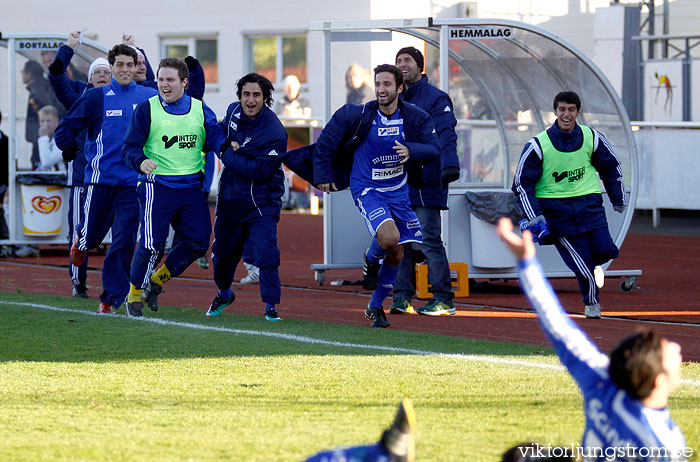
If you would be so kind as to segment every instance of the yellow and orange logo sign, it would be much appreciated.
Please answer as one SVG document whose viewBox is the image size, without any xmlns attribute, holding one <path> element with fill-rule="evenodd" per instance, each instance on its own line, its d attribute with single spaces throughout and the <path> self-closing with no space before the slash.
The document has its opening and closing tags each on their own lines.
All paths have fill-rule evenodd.
<svg viewBox="0 0 700 462">
<path fill-rule="evenodd" d="M 40 213 L 45 214 L 49 214 L 60 208 L 62 199 L 58 196 L 45 197 L 43 196 L 35 196 L 31 201 L 33 209 Z"/>
</svg>

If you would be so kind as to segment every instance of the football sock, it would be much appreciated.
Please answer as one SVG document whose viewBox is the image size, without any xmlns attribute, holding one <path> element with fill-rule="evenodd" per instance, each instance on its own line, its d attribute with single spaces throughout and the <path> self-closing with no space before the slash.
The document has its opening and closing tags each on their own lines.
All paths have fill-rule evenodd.
<svg viewBox="0 0 700 462">
<path fill-rule="evenodd" d="M 367 260 L 371 263 L 379 263 L 383 259 L 387 252 L 387 250 L 381 248 L 376 237 L 374 237 L 367 251 Z"/>
<path fill-rule="evenodd" d="M 142 289 L 138 289 L 132 284 L 130 284 L 130 289 L 129 293 L 127 297 L 127 302 L 131 303 L 138 302 L 141 300 Z"/>
<path fill-rule="evenodd" d="M 162 285 L 164 284 L 172 278 L 172 276 L 169 269 L 163 264 L 157 271 L 150 276 L 151 280 L 156 283 Z"/>
<path fill-rule="evenodd" d="M 226 299 L 227 300 L 231 299 L 232 295 L 232 291 L 231 288 L 229 288 L 225 290 L 219 290 L 219 296 Z"/>
<path fill-rule="evenodd" d="M 384 300 L 389 294 L 393 288 L 394 282 L 398 273 L 399 267 L 394 267 L 385 262 L 381 266 L 378 273 L 378 286 L 374 291 L 370 303 L 370 307 L 381 307 Z"/>
</svg>

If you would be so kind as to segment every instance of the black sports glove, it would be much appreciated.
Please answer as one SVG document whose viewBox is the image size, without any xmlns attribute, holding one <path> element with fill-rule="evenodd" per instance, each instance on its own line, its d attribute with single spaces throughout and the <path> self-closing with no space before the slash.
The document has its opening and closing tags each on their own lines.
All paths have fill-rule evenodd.
<svg viewBox="0 0 700 462">
<path fill-rule="evenodd" d="M 195 58 L 191 56 L 187 56 L 184 61 L 188 67 L 189 68 L 191 68 L 198 64 L 199 64 L 198 60 Z"/>
<path fill-rule="evenodd" d="M 62 151 L 62 156 L 64 160 L 64 161 L 69 162 L 73 161 L 77 156 L 77 155 L 80 151 L 80 150 L 75 144 L 71 144 L 64 149 Z"/>
<path fill-rule="evenodd" d="M 64 72 L 64 65 L 61 59 L 59 58 L 55 58 L 54 60 L 48 68 L 51 75 L 55 76 L 59 76 L 63 74 Z"/>
<path fill-rule="evenodd" d="M 450 166 L 451 167 L 446 167 L 441 170 L 441 174 L 440 178 L 443 189 L 447 189 L 449 184 L 450 183 L 455 181 L 459 179 L 460 174 L 460 170 L 458 167 L 454 167 Z"/>
</svg>

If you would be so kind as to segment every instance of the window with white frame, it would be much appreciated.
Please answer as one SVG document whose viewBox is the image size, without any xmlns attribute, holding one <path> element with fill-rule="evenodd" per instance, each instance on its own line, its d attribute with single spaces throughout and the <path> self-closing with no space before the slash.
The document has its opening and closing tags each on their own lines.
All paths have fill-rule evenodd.
<svg viewBox="0 0 700 462">
<path fill-rule="evenodd" d="M 205 80 L 207 85 L 214 84 L 218 84 L 218 42 L 216 34 L 207 34 L 205 35 L 185 35 L 169 36 L 161 35 L 160 40 L 162 57 L 174 57 L 183 59 L 190 55 L 198 59 L 204 71 Z"/>
<path fill-rule="evenodd" d="M 281 87 L 282 80 L 289 75 L 295 75 L 303 85 L 307 82 L 307 41 L 305 33 L 271 34 L 251 34 L 246 36 L 247 72 L 255 72 L 265 76 L 277 86 Z"/>
</svg>

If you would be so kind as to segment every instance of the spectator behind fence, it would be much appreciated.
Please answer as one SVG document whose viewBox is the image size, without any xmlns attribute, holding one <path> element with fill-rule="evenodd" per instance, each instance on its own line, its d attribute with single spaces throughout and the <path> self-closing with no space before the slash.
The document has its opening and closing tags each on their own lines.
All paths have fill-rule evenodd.
<svg viewBox="0 0 700 462">
<path fill-rule="evenodd" d="M 368 72 L 356 63 L 352 63 L 345 73 L 345 79 L 347 91 L 347 103 L 356 104 L 363 104 L 374 99 L 374 93 L 371 87 L 367 82 L 369 78 L 368 76 Z"/>
<path fill-rule="evenodd" d="M 303 118 L 307 118 L 311 117 L 312 110 L 308 101 L 300 94 L 301 85 L 298 79 L 295 75 L 287 75 L 283 81 L 283 87 L 284 95 L 281 100 L 276 102 L 274 108 L 274 112 L 279 116 Z"/>
<path fill-rule="evenodd" d="M 38 113 L 39 109 L 45 106 L 51 105 L 57 108 L 59 116 L 62 116 L 65 111 L 63 106 L 59 103 L 48 81 L 43 74 L 43 66 L 37 61 L 29 60 L 25 64 L 21 71 L 22 75 L 22 80 L 25 85 L 29 93 L 25 126 L 25 139 L 32 144 L 32 152 L 31 159 L 32 169 L 36 170 L 40 164 L 38 145 L 39 131 L 39 118 Z"/>
<path fill-rule="evenodd" d="M 39 133 L 38 143 L 40 160 L 40 164 L 37 170 L 44 171 L 57 171 L 66 172 L 66 165 L 62 156 L 62 152 L 56 145 L 54 139 L 54 132 L 59 122 L 58 110 L 53 106 L 50 105 L 42 107 L 38 112 L 39 120 Z"/>
</svg>

